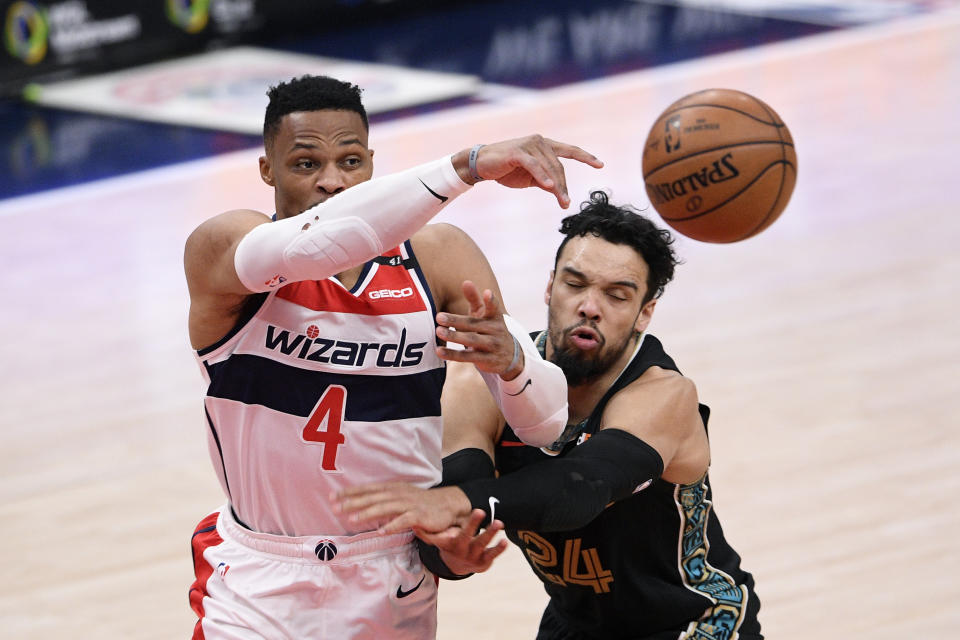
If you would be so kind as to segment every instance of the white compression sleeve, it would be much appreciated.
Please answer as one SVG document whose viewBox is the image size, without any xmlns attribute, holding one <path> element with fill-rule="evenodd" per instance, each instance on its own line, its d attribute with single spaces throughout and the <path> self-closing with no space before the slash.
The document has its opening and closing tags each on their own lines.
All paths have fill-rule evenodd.
<svg viewBox="0 0 960 640">
<path fill-rule="evenodd" d="M 503 315 L 506 326 L 523 350 L 524 358 L 524 368 L 518 376 L 506 382 L 497 374 L 480 372 L 492 394 L 506 421 L 521 440 L 526 444 L 539 447 L 549 446 L 558 438 L 566 425 L 568 414 L 566 379 L 559 367 L 541 357 L 528 333 L 520 323 L 508 315 Z"/>
<path fill-rule="evenodd" d="M 467 190 L 470 186 L 461 180 L 448 156 L 397 174 L 393 174 L 358 184 L 296 216 L 257 226 L 241 239 L 236 251 L 234 263 L 240 282 L 251 291 L 264 292 L 284 282 L 304 280 L 320 280 L 365 262 L 407 240 L 454 198 Z"/>
</svg>

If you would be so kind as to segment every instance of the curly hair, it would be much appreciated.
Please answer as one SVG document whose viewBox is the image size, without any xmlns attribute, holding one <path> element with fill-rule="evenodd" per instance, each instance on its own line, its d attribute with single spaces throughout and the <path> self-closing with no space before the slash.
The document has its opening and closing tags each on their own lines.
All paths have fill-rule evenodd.
<svg viewBox="0 0 960 640">
<path fill-rule="evenodd" d="M 282 118 L 291 113 L 304 111 L 335 110 L 353 111 L 360 115 L 365 129 L 370 130 L 366 111 L 361 100 L 361 89 L 356 85 L 327 76 L 304 75 L 271 87 L 267 92 L 269 102 L 266 108 L 263 130 L 264 143 L 268 148 L 275 138 Z"/>
<path fill-rule="evenodd" d="M 571 238 L 584 236 L 589 233 L 614 244 L 622 244 L 630 246 L 640 254 L 648 266 L 647 291 L 643 299 L 644 304 L 651 299 L 660 297 L 673 277 L 675 268 L 680 262 L 672 247 L 674 239 L 669 231 L 659 228 L 650 220 L 640 215 L 629 205 L 620 207 L 610 204 L 608 194 L 597 189 L 591 193 L 589 199 L 581 204 L 580 211 L 563 219 L 559 230 L 565 237 L 557 249 L 554 268 L 556 269 L 563 248 Z"/>
</svg>

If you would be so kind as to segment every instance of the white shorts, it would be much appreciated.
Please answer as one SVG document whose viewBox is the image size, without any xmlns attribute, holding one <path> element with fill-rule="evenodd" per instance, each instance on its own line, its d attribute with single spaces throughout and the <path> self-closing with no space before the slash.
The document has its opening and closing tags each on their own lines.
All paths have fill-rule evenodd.
<svg viewBox="0 0 960 640">
<path fill-rule="evenodd" d="M 411 532 L 382 536 L 374 532 L 351 536 L 286 537 L 253 532 L 236 522 L 227 506 L 201 520 L 192 540 L 196 579 L 189 592 L 190 604 L 199 617 L 193 639 L 377 639 L 418 640 L 435 638 L 437 582 L 433 574 L 423 567 Z"/>
</svg>

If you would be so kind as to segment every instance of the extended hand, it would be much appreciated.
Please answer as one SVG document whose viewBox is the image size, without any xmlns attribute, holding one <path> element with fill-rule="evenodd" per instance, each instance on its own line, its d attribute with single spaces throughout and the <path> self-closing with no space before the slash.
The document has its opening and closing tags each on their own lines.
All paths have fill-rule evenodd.
<svg viewBox="0 0 960 640">
<path fill-rule="evenodd" d="M 382 533 L 394 533 L 415 527 L 425 533 L 440 533 L 453 526 L 466 524 L 471 508 L 470 501 L 458 487 L 445 487 L 426 490 L 404 483 L 395 482 L 350 487 L 339 492 L 334 498 L 340 512 L 348 514 L 352 522 L 386 522 L 377 529 Z"/>
<path fill-rule="evenodd" d="M 442 559 L 449 569 L 459 575 L 482 572 L 488 569 L 496 557 L 503 553 L 507 546 L 507 540 L 503 539 L 493 546 L 488 546 L 498 532 L 503 530 L 504 526 L 501 521 L 495 520 L 483 531 L 479 533 L 479 528 L 486 516 L 482 509 L 474 509 L 463 527 L 452 527 L 440 533 L 430 533 L 415 528 L 414 532 L 423 541 L 438 547 Z"/>
<path fill-rule="evenodd" d="M 545 138 L 539 134 L 486 145 L 478 152 L 476 165 L 479 176 L 488 180 L 494 180 L 503 185 L 512 188 L 538 187 L 555 195 L 561 207 L 566 208 L 570 205 L 564 169 L 559 158 L 572 159 L 599 169 L 604 165 L 599 159 L 579 147 Z M 454 165 L 462 177 L 470 176 L 467 167 L 469 151 L 462 151 L 454 155 Z"/>
<path fill-rule="evenodd" d="M 462 283 L 463 293 L 470 305 L 470 315 L 461 315 L 444 312 L 438 314 L 436 335 L 443 340 L 463 345 L 465 349 L 437 348 L 437 355 L 446 360 L 473 363 L 479 370 L 500 375 L 505 380 L 514 379 L 523 369 L 525 356 L 513 336 L 508 330 L 491 291 L 484 290 L 482 297 L 475 284 L 468 280 Z"/>
</svg>

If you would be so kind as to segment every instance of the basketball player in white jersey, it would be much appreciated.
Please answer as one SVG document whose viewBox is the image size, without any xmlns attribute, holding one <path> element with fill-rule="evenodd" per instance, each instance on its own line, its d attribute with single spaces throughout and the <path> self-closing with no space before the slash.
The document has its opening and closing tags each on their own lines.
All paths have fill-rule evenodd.
<svg viewBox="0 0 960 640">
<path fill-rule="evenodd" d="M 410 530 L 384 536 L 336 511 L 330 496 L 352 485 L 401 480 L 426 489 L 441 478 L 440 394 L 445 374 L 444 359 L 474 363 L 518 436 L 535 447 L 554 442 L 567 419 L 565 380 L 560 369 L 542 359 L 525 330 L 504 313 L 495 277 L 481 251 L 461 230 L 449 225 L 425 225 L 435 214 L 481 179 L 515 188 L 538 187 L 554 194 L 563 208 L 569 205 L 561 157 L 600 167 L 603 163 L 577 147 L 537 136 L 472 147 L 398 174 L 372 180 L 374 151 L 368 148 L 368 124 L 358 88 L 331 78 L 306 76 L 273 87 L 266 112 L 261 177 L 275 192 L 276 216 L 250 210 L 231 210 L 202 223 L 185 243 L 185 270 L 190 293 L 189 333 L 208 386 L 205 402 L 208 441 L 212 461 L 228 503 L 202 520 L 192 539 L 196 579 L 189 595 L 198 618 L 193 638 L 432 638 L 436 623 L 436 580 L 422 563 Z M 459 560 L 455 573 L 485 569 L 503 546 L 486 548 L 484 537 L 471 558 Z M 446 349 L 444 341 L 458 342 L 464 349 Z"/>
</svg>

